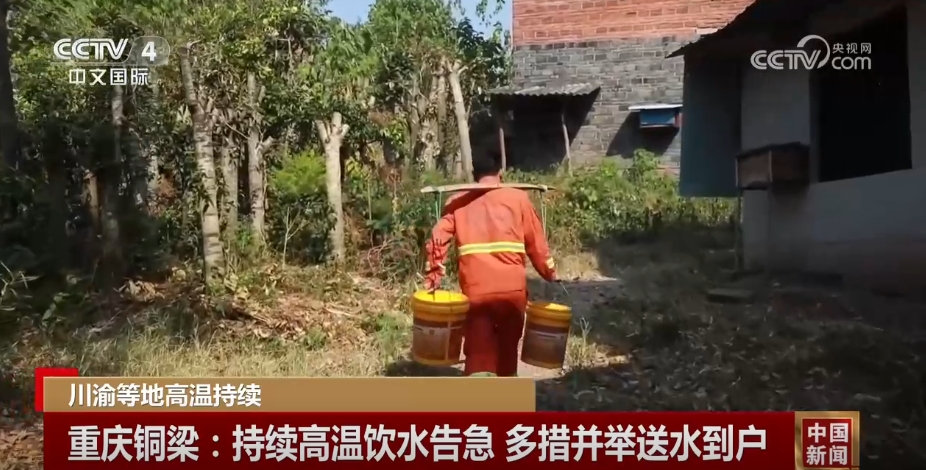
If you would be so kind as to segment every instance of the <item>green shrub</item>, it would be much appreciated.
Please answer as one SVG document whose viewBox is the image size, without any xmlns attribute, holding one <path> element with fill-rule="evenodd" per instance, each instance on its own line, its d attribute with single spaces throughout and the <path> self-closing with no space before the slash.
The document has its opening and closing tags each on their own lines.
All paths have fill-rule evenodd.
<svg viewBox="0 0 926 470">
<path fill-rule="evenodd" d="M 560 250 L 575 251 L 609 239 L 630 242 L 660 235 L 668 230 L 683 230 L 720 224 L 729 220 L 732 206 L 728 200 L 682 198 L 677 191 L 677 179 L 660 171 L 658 161 L 652 153 L 638 150 L 629 166 L 607 161 L 592 168 L 580 168 L 571 176 L 510 171 L 505 174 L 505 181 L 551 185 L 556 191 L 531 196 L 544 219 L 551 244 Z M 391 279 L 406 279 L 420 272 L 423 266 L 422 248 L 436 219 L 436 212 L 447 199 L 419 193 L 423 186 L 453 183 L 438 173 L 423 173 L 392 187 L 362 165 L 350 161 L 345 171 L 343 187 L 351 255 L 371 273 Z M 310 152 L 286 158 L 271 178 L 272 202 L 272 245 L 278 249 L 282 247 L 287 226 L 301 227 L 297 235 L 289 234 L 288 249 L 290 256 L 313 261 L 323 260 L 327 251 L 327 233 L 331 223 L 325 195 L 323 157 Z M 302 222 L 294 225 L 294 217 Z"/>
<path fill-rule="evenodd" d="M 557 189 L 544 197 L 547 231 L 552 243 L 565 249 L 576 249 L 608 239 L 630 241 L 658 235 L 668 229 L 685 229 L 697 226 L 712 226 L 729 219 L 732 205 L 727 200 L 683 198 L 677 193 L 677 179 L 660 171 L 657 158 L 651 152 L 637 151 L 630 165 L 626 167 L 610 160 L 591 168 L 579 168 L 572 177 L 516 173 L 506 175 L 508 180 L 547 184 Z"/>
<path fill-rule="evenodd" d="M 301 153 L 284 156 L 278 168 L 274 169 L 268 177 L 268 191 L 269 205 L 274 209 L 267 211 L 268 232 L 268 240 L 272 248 L 281 252 L 285 251 L 286 258 L 311 262 L 323 261 L 328 249 L 328 233 L 332 225 L 332 217 L 328 207 L 325 186 L 325 166 L 324 157 L 312 151 L 306 151 Z"/>
</svg>

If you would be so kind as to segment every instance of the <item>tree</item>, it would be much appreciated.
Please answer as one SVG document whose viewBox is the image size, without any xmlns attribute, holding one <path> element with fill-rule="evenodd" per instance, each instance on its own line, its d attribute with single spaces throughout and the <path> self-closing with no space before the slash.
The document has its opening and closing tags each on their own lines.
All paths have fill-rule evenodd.
<svg viewBox="0 0 926 470">
<path fill-rule="evenodd" d="M 255 72 L 247 72 L 247 81 L 248 112 L 247 121 L 247 154 L 252 236 L 257 245 L 262 248 L 266 242 L 265 218 L 266 202 L 266 165 L 264 159 L 264 155 L 274 139 L 270 136 L 263 138 L 262 126 L 262 114 L 260 110 L 260 105 L 264 98 L 265 88 L 258 86 Z"/>
<path fill-rule="evenodd" d="M 314 122 L 326 156 L 326 181 L 328 200 L 335 220 L 329 235 L 333 260 L 340 261 L 345 258 L 344 222 L 341 183 L 342 148 L 349 129 L 363 126 L 367 122 L 357 122 L 352 126 L 343 120 L 345 115 L 351 116 L 357 121 L 365 121 L 375 100 L 371 95 L 370 77 L 377 61 L 372 52 L 372 42 L 369 33 L 362 28 L 346 25 L 334 19 L 329 25 L 324 47 L 319 51 L 317 59 L 311 63 L 306 72 L 308 77 L 307 90 L 309 98 L 318 112 Z"/>
<path fill-rule="evenodd" d="M 451 89 L 454 103 L 454 110 L 458 130 L 461 153 L 462 169 L 466 178 L 472 182 L 472 153 L 471 144 L 469 136 L 468 116 L 461 85 L 461 74 L 466 70 L 459 60 L 451 59 L 445 59 L 444 64 L 444 69 L 447 74 Z"/>
<path fill-rule="evenodd" d="M 433 168 L 436 155 L 449 153 L 450 143 L 442 131 L 447 127 L 446 98 L 449 91 L 453 100 L 454 119 L 460 158 L 451 163 L 445 161 L 445 168 L 452 169 L 458 179 L 470 173 L 472 152 L 469 136 L 469 121 L 475 108 L 481 109 L 485 103 L 480 99 L 486 89 L 499 86 L 507 80 L 507 55 L 499 23 L 491 38 L 485 38 L 474 30 L 468 19 L 455 20 L 454 16 L 465 18 L 466 14 L 459 0 L 378 0 L 370 10 L 368 27 L 380 49 L 379 82 L 375 92 L 381 103 L 402 103 L 393 107 L 403 110 L 407 118 L 407 130 L 409 137 L 409 153 L 427 169 Z M 484 0 L 477 7 L 477 14 L 487 23 L 491 17 L 492 5 L 496 14 L 503 3 Z M 397 90 L 406 91 L 404 95 L 398 96 Z"/>
<path fill-rule="evenodd" d="M 325 204 L 332 218 L 315 224 L 285 224 L 287 228 L 306 227 L 328 236 L 324 247 L 312 234 L 313 259 L 320 259 L 322 248 L 336 261 L 346 257 L 346 220 L 362 206 L 372 215 L 377 182 L 365 186 L 367 204 L 355 204 L 354 178 L 369 178 L 379 161 L 378 146 L 388 164 L 412 162 L 429 171 L 465 141 L 444 130 L 467 122 L 480 106 L 480 93 L 492 82 L 475 53 L 477 39 L 462 41 L 460 22 L 454 19 L 454 5 L 444 0 L 378 0 L 366 25 L 347 26 L 322 12 L 322 0 L 203 0 L 192 4 L 171 0 L 110 1 L 40 0 L 18 4 L 8 28 L 9 77 L 16 80 L 15 90 L 0 69 L 0 152 L 8 163 L 12 143 L 19 151 L 15 185 L 4 184 L 4 194 L 17 194 L 18 220 L 1 224 L 3 248 L 16 244 L 47 255 L 42 274 L 64 274 L 74 267 L 111 287 L 151 269 L 157 260 L 200 255 L 206 280 L 217 280 L 240 259 L 232 244 L 240 211 L 249 213 L 254 245 L 273 249 L 279 245 L 282 214 L 296 214 L 294 207 L 273 208 L 274 203 L 318 205 L 298 215 L 317 221 Z M 74 87 L 48 61 L 48 39 L 59 37 L 131 37 L 152 34 L 166 37 L 175 47 L 172 63 L 151 70 L 151 86 Z M 267 172 L 285 165 L 284 155 L 308 155 L 319 146 L 325 151 L 325 190 L 310 192 L 310 199 L 289 198 L 284 201 L 267 188 Z M 442 61 L 459 64 L 456 90 Z M 450 95 L 464 106 L 458 120 L 448 109 Z M 393 167 L 388 173 L 393 190 L 405 173 Z M 284 229 L 286 242 L 301 238 Z"/>
<path fill-rule="evenodd" d="M 332 249 L 332 256 L 334 260 L 340 262 L 345 258 L 345 236 L 344 229 L 345 225 L 343 207 L 341 183 L 341 166 L 340 151 L 350 126 L 344 122 L 341 113 L 334 111 L 329 119 L 319 119 L 315 121 L 325 154 L 326 183 L 328 203 L 335 219 L 329 235 L 329 239 Z"/>
<path fill-rule="evenodd" d="M 378 0 L 371 8 L 367 27 L 378 45 L 379 69 L 378 85 L 374 92 L 383 104 L 399 109 L 405 116 L 410 156 L 427 170 L 435 169 L 438 156 L 444 151 L 440 130 L 443 125 L 439 103 L 443 98 L 440 93 L 446 93 L 445 80 L 440 61 L 446 51 L 453 43 L 452 30 L 453 24 L 452 9 L 442 0 Z"/>
<path fill-rule="evenodd" d="M 107 153 L 109 157 L 104 163 L 100 173 L 103 177 L 102 207 L 103 211 L 101 215 L 102 229 L 104 286 L 111 288 L 119 287 L 124 275 L 124 260 L 123 256 L 119 213 L 120 183 L 123 175 L 121 163 L 122 159 L 123 130 L 125 126 L 124 103 L 124 86 L 112 86 L 111 100 L 112 148 Z"/>
<path fill-rule="evenodd" d="M 8 19 L 10 13 L 8 0 L 0 0 L 0 13 L 2 17 L 0 21 L 0 151 L 4 165 L 10 168 L 16 168 L 20 160 L 18 121 L 15 105 L 11 69 L 9 42 Z"/>
<path fill-rule="evenodd" d="M 203 103 L 204 97 L 198 92 L 192 62 L 192 58 L 194 43 L 187 43 L 179 52 L 179 63 L 182 79 L 182 87 L 186 105 L 191 115 L 193 138 L 197 165 L 202 191 L 199 211 L 201 216 L 204 277 L 209 281 L 222 277 L 224 273 L 224 256 L 218 208 L 216 176 L 213 147 L 214 117 L 214 102 L 208 100 Z"/>
</svg>

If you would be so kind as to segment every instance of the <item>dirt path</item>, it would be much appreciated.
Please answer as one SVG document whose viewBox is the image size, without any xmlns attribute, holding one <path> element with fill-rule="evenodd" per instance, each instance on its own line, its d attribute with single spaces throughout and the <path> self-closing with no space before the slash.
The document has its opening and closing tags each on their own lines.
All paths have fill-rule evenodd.
<svg viewBox="0 0 926 470">
<path fill-rule="evenodd" d="M 712 250 L 676 250 L 670 246 L 640 245 L 615 248 L 602 275 L 585 275 L 568 284 L 571 302 L 579 322 L 574 328 L 567 368 L 559 374 L 525 368 L 523 374 L 538 378 L 538 408 L 550 410 L 605 411 L 632 410 L 861 410 L 865 427 L 863 465 L 926 468 L 926 406 L 924 402 L 926 383 L 920 359 L 926 352 L 926 304 L 912 300 L 879 296 L 849 285 L 833 284 L 810 278 L 747 277 L 735 281 L 723 269 Z M 708 298 L 707 290 L 718 287 L 733 287 L 753 292 L 753 296 L 725 304 Z"/>
</svg>

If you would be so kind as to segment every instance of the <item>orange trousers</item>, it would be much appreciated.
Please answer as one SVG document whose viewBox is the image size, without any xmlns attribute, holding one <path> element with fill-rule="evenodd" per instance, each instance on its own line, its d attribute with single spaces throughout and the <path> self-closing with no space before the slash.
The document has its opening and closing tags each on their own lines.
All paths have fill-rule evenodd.
<svg viewBox="0 0 926 470">
<path fill-rule="evenodd" d="M 523 290 L 483 295 L 470 297 L 470 306 L 465 325 L 465 341 L 464 346 L 465 362 L 464 375 L 468 376 L 477 373 L 492 373 L 501 377 L 512 377 L 517 375 L 519 356 L 519 342 L 523 333 L 527 296 L 527 292 Z"/>
</svg>

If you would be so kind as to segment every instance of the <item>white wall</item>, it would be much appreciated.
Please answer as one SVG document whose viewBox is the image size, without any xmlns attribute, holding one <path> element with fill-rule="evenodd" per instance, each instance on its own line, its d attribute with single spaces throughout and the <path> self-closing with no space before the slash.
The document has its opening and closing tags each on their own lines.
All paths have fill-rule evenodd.
<svg viewBox="0 0 926 470">
<path fill-rule="evenodd" d="M 810 94 L 810 72 L 806 70 L 758 70 L 744 63 L 741 86 L 742 93 L 741 106 L 741 143 L 744 150 L 771 144 L 791 142 L 811 143 Z"/>
<path fill-rule="evenodd" d="M 926 284 L 926 132 L 922 132 L 926 125 L 926 2 L 909 0 L 908 19 L 913 170 L 832 182 L 811 184 L 805 191 L 790 193 L 751 191 L 744 198 L 744 226 L 743 240 L 747 266 L 840 273 L 878 284 Z M 808 72 L 758 71 L 750 69 L 743 73 L 741 109 L 743 150 L 768 144 L 797 141 L 809 144 L 815 150 L 815 121 L 810 80 Z M 830 9 L 813 20 L 814 32 L 824 36 L 850 28 L 878 14 L 871 7 L 861 8 L 854 1 Z M 896 0 L 885 0 L 881 5 L 885 9 L 897 4 Z"/>
<path fill-rule="evenodd" d="M 813 121 L 811 117 L 810 71 L 804 70 L 757 70 L 747 64 L 742 73 L 741 126 L 741 150 L 745 151 L 771 144 L 795 142 L 811 145 L 811 140 Z M 799 207 L 804 198 L 804 194 L 771 196 L 765 191 L 748 191 L 744 194 L 743 209 L 744 225 L 743 242 L 747 267 L 767 264 L 766 260 L 778 257 L 782 251 L 793 253 L 796 258 L 801 256 L 802 243 L 792 243 L 804 238 L 794 233 L 803 229 L 803 224 L 799 217 L 793 217 L 795 207 Z"/>
</svg>

